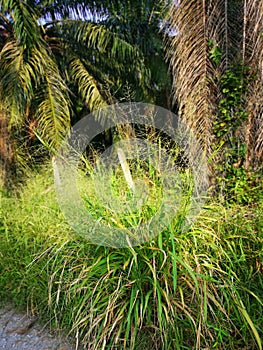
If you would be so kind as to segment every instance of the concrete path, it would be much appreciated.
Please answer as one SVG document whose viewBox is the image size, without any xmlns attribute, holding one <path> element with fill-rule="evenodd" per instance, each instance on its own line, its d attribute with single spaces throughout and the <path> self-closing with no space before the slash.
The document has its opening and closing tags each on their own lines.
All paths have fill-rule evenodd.
<svg viewBox="0 0 263 350">
<path fill-rule="evenodd" d="M 52 335 L 40 325 L 35 317 L 29 317 L 24 313 L 15 311 L 10 304 L 4 308 L 0 308 L 0 350 L 75 350 L 74 346 L 70 344 L 68 340 L 59 336 Z"/>
</svg>

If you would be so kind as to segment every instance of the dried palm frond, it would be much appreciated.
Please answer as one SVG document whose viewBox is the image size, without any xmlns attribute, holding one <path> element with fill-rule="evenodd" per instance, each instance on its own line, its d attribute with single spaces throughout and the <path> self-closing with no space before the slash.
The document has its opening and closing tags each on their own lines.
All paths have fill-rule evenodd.
<svg viewBox="0 0 263 350">
<path fill-rule="evenodd" d="M 169 37 L 167 44 L 170 48 L 167 56 L 170 60 L 174 80 L 173 84 L 174 88 L 174 96 L 179 104 L 179 115 L 184 120 L 194 129 L 197 136 L 209 152 L 210 148 L 212 132 L 211 134 L 214 111 L 214 98 L 215 86 L 212 78 L 214 74 L 214 68 L 209 58 L 208 49 L 209 34 L 207 28 L 212 26 L 206 11 L 212 9 L 205 1 L 199 0 L 182 0 L 176 5 L 172 5 L 168 18 L 170 25 L 169 32 L 176 34 L 172 37 Z"/>
<path fill-rule="evenodd" d="M 246 168 L 251 167 L 255 169 L 263 162 L 263 2 L 260 0 L 245 0 L 246 8 L 246 19 L 247 17 L 245 41 L 246 47 L 245 63 L 250 69 L 250 74 L 251 74 L 248 92 L 247 96 L 249 117 L 247 125 L 246 139 L 247 149 Z"/>
</svg>

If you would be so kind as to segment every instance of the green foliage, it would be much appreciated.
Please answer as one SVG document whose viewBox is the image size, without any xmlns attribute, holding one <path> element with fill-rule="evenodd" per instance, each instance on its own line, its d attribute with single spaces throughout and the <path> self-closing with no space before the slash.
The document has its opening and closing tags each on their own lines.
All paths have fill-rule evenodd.
<svg viewBox="0 0 263 350">
<path fill-rule="evenodd" d="M 226 70 L 225 74 L 222 75 L 220 79 L 220 86 L 222 97 L 219 102 L 219 112 L 216 120 L 214 123 L 214 133 L 219 139 L 223 139 L 226 134 L 230 132 L 235 132 L 242 124 L 247 118 L 247 114 L 246 110 L 244 106 L 244 94 L 246 90 L 247 86 L 247 81 L 246 77 L 247 73 L 247 69 L 241 64 L 236 65 Z"/>
<path fill-rule="evenodd" d="M 210 58 L 217 67 L 221 61 L 223 54 L 222 50 L 221 50 L 215 42 L 211 39 L 210 39 L 208 43 L 209 53 Z"/>
<path fill-rule="evenodd" d="M 240 137 L 241 129 L 248 117 L 247 109 L 245 106 L 245 95 L 247 88 L 249 79 L 248 68 L 241 63 L 237 63 L 236 65 L 229 67 L 220 79 L 221 97 L 218 104 L 218 113 L 213 124 L 213 130 L 216 140 L 213 146 L 217 148 L 219 144 L 223 151 L 223 155 L 215 167 L 218 174 L 217 179 L 219 190 L 227 201 L 246 204 L 257 199 L 256 190 L 258 182 L 258 174 L 250 174 L 244 166 L 247 149 L 244 138 L 242 143 Z M 215 60 L 219 57 L 214 57 L 210 51 L 212 60 Z"/>
<path fill-rule="evenodd" d="M 228 160 L 228 162 L 218 168 L 224 176 L 218 176 L 217 180 L 219 186 L 223 191 L 224 198 L 227 202 L 231 203 L 248 204 L 257 203 L 257 201 L 262 200 L 262 183 L 261 176 L 262 176 L 260 172 L 255 173 L 249 172 L 245 169 L 243 165 L 232 163 Z M 232 158 L 232 154 L 230 154 L 228 159 Z"/>
<path fill-rule="evenodd" d="M 0 246 L 1 257 L 0 266 L 0 294 L 2 299 L 11 298 L 16 304 L 25 305 L 53 325 L 68 330 L 78 344 L 90 349 L 161 349 L 165 350 L 182 349 L 211 349 L 262 348 L 262 332 L 263 302 L 261 296 L 263 281 L 263 257 L 262 252 L 263 234 L 261 201 L 257 207 L 230 206 L 227 210 L 219 204 L 211 203 L 203 211 L 199 219 L 189 232 L 181 233 L 175 223 L 153 240 L 140 247 L 117 249 L 94 246 L 71 231 L 65 223 L 57 204 L 51 178 L 51 169 L 38 174 L 34 174 L 18 198 L 4 196 L 1 201 L 6 211 L 1 213 Z"/>
</svg>

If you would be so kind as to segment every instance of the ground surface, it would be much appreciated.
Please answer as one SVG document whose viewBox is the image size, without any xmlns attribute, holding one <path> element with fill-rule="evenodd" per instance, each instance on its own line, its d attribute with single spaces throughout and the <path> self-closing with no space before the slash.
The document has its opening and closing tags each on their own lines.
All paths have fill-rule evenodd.
<svg viewBox="0 0 263 350">
<path fill-rule="evenodd" d="M 76 348 L 72 345 L 70 345 L 69 341 L 61 336 L 57 335 L 52 335 L 40 325 L 35 317 L 28 317 L 26 313 L 18 312 L 13 309 L 11 305 L 10 305 L 0 308 L 0 350 L 73 350 Z"/>
</svg>

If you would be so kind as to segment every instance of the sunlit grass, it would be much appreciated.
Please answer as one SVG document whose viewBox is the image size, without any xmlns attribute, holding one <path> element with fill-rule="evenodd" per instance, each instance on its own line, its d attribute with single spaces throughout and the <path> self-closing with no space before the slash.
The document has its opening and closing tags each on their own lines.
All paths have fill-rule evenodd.
<svg viewBox="0 0 263 350">
<path fill-rule="evenodd" d="M 172 164 L 168 164 L 163 168 L 157 168 L 155 164 L 148 163 L 138 157 L 136 160 L 127 159 L 127 163 L 132 181 L 133 189 L 128 183 L 122 168 L 120 165 L 112 167 L 105 167 L 101 166 L 92 173 L 83 170 L 79 172 L 77 179 L 78 190 L 86 208 L 94 219 L 110 227 L 125 228 L 135 227 L 146 224 L 155 216 L 164 222 L 168 221 L 169 212 L 165 208 L 169 207 L 172 214 L 170 216 L 175 218 L 173 221 L 183 220 L 191 203 L 191 199 L 193 195 L 193 177 L 190 171 L 186 170 L 177 172 Z M 158 152 L 158 156 L 162 157 L 161 148 Z M 152 158 L 156 157 L 151 154 Z M 162 213 L 166 210 L 166 214 Z M 181 219 L 177 218 L 181 215 Z"/>
<path fill-rule="evenodd" d="M 93 245 L 67 227 L 56 200 L 51 169 L 32 176 L 21 195 L 16 198 L 3 196 L 0 235 L 0 294 L 2 300 L 11 299 L 17 304 L 28 307 L 52 325 L 66 330 L 76 339 L 76 343 L 87 349 L 143 349 L 147 350 L 202 349 L 262 349 L 263 302 L 262 298 L 263 282 L 263 203 L 249 207 L 231 206 L 227 209 L 220 203 L 208 202 L 190 231 L 180 231 L 180 217 L 174 221 L 157 237 L 138 247 L 116 249 Z M 94 188 L 86 178 L 85 189 L 88 200 L 86 204 L 96 218 L 104 214 Z M 122 189 L 114 188 L 116 197 L 125 201 L 128 190 L 120 174 L 113 179 L 113 188 L 121 179 Z M 106 215 L 107 221 L 112 213 Z M 130 217 L 127 222 L 132 225 Z"/>
</svg>

